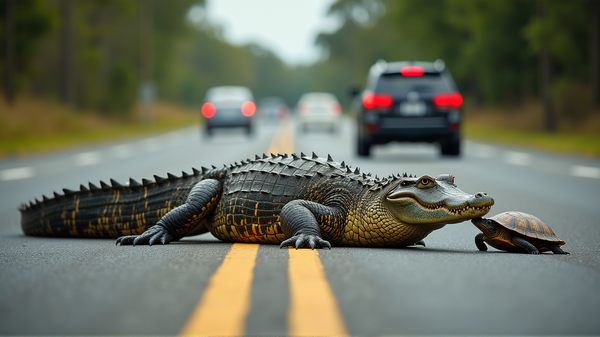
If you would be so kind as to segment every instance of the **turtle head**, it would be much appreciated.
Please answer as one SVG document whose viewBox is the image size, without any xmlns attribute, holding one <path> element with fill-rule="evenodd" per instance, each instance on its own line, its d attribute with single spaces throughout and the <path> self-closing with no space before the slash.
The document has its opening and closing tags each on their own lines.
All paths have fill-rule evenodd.
<svg viewBox="0 0 600 337">
<path fill-rule="evenodd" d="M 427 175 L 419 177 L 404 177 L 398 185 L 387 193 L 385 203 L 392 214 L 404 224 L 445 224 L 461 222 L 469 219 L 480 218 L 489 212 L 494 200 L 485 193 L 479 193 L 472 195 L 466 193 L 457 188 L 454 177 L 446 174 L 434 178 Z"/>
<path fill-rule="evenodd" d="M 495 220 L 490 219 L 480 218 L 476 218 L 471 220 L 472 223 L 487 236 L 490 237 L 496 236 L 495 235 L 498 229 L 498 225 Z"/>
</svg>

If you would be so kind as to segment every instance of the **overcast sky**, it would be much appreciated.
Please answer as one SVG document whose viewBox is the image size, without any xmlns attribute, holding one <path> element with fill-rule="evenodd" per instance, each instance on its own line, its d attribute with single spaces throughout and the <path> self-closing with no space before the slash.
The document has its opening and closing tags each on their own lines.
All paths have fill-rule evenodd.
<svg viewBox="0 0 600 337">
<path fill-rule="evenodd" d="M 196 14 L 206 17 L 209 21 L 222 27 L 224 38 L 229 42 L 236 45 L 242 45 L 252 42 L 272 51 L 289 65 L 306 64 L 314 62 L 321 56 L 315 44 L 315 38 L 321 32 L 333 32 L 340 26 L 335 18 L 326 15 L 330 5 L 336 0 L 206 0 L 206 12 Z"/>
</svg>

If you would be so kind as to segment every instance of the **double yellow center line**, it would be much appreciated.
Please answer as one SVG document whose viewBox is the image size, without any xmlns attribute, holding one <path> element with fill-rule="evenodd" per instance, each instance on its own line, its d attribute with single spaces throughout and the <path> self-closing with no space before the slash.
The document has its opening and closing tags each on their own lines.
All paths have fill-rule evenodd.
<svg viewBox="0 0 600 337">
<path fill-rule="evenodd" d="M 186 336 L 238 336 L 245 334 L 245 324 L 251 305 L 251 288 L 259 244 L 234 243 L 218 269 L 212 276 L 198 304 L 179 335 Z M 329 284 L 317 250 L 303 249 L 296 250 L 289 248 L 288 272 L 290 299 L 287 318 L 288 334 L 292 336 L 339 336 L 348 334 L 335 297 Z M 284 123 L 278 130 L 269 149 L 269 153 L 293 153 L 292 126 Z"/>
</svg>

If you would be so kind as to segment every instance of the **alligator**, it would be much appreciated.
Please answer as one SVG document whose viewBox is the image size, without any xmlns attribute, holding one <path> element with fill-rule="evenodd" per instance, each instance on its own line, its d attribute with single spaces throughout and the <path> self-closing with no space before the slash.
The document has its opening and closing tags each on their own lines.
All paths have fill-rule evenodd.
<svg viewBox="0 0 600 337">
<path fill-rule="evenodd" d="M 99 187 L 91 183 L 75 191 L 64 189 L 64 194 L 54 193 L 54 197 L 33 201 L 20 207 L 24 234 L 36 236 L 115 238 L 118 245 L 141 245 L 166 244 L 184 237 L 210 232 L 218 239 L 228 242 L 267 243 L 296 247 L 331 248 L 331 244 L 343 246 L 374 247 L 404 247 L 419 244 L 424 245 L 423 239 L 433 231 L 449 224 L 481 217 L 488 213 L 494 202 L 486 193 L 468 194 L 457 188 L 454 177 L 447 174 L 434 177 L 427 175 L 419 177 L 406 174 L 394 174 L 384 178 L 374 177 L 328 157 L 310 156 L 300 154 L 256 155 L 254 160 L 246 159 L 228 166 L 196 169 L 190 174 L 185 172 L 179 177 L 169 173 L 166 178 L 154 175 L 154 180 L 143 179 L 142 184 L 130 178 L 128 184 L 121 184 L 111 179 L 111 185 L 101 181 Z"/>
</svg>

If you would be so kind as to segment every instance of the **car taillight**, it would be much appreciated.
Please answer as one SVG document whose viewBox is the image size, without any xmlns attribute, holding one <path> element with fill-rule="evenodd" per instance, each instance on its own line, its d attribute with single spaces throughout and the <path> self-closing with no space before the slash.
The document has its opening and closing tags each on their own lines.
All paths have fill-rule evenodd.
<svg viewBox="0 0 600 337">
<path fill-rule="evenodd" d="M 434 96 L 432 101 L 435 109 L 437 110 L 452 109 L 456 109 L 460 108 L 463 102 L 462 96 L 457 92 L 451 93 L 445 93 L 439 94 Z"/>
<path fill-rule="evenodd" d="M 302 115 L 304 115 L 306 112 L 306 108 L 307 108 L 305 103 L 298 103 L 296 107 L 297 112 Z"/>
<path fill-rule="evenodd" d="M 404 76 L 421 76 L 424 74 L 424 70 L 422 67 L 416 66 L 406 66 L 402 68 L 401 67 L 400 73 Z"/>
<path fill-rule="evenodd" d="M 201 109 L 202 115 L 206 118 L 211 118 L 215 115 L 216 111 L 216 107 L 212 103 L 208 102 L 204 104 Z"/>
<path fill-rule="evenodd" d="M 256 111 L 256 107 L 254 103 L 251 101 L 247 101 L 243 103 L 241 107 L 241 111 L 244 116 L 248 117 L 252 116 L 255 112 Z"/>
<path fill-rule="evenodd" d="M 341 105 L 337 102 L 333 102 L 330 104 L 330 108 L 329 110 L 330 114 L 335 115 L 336 115 L 340 114 L 342 110 Z"/>
<path fill-rule="evenodd" d="M 393 104 L 393 99 L 391 96 L 382 94 L 366 93 L 363 97 L 362 103 L 365 108 L 370 109 L 380 108 L 381 109 L 389 109 Z"/>
</svg>

